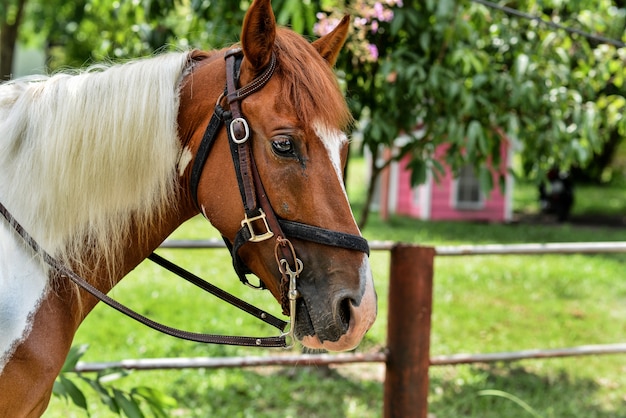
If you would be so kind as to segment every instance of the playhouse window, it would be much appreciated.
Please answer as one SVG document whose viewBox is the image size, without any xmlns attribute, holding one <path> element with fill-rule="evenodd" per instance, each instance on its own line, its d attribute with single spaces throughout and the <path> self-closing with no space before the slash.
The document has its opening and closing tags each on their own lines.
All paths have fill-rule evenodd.
<svg viewBox="0 0 626 418">
<path fill-rule="evenodd" d="M 483 194 L 480 189 L 480 184 L 478 178 L 475 173 L 473 166 L 469 165 L 466 165 L 460 169 L 458 178 L 455 180 L 453 190 L 453 206 L 459 209 L 481 209 L 484 205 L 484 201 Z"/>
</svg>

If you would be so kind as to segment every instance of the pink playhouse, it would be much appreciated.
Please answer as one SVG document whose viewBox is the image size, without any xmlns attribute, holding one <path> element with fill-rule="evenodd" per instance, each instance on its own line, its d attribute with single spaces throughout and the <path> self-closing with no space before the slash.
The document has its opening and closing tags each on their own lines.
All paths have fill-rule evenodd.
<svg viewBox="0 0 626 418">
<path fill-rule="evenodd" d="M 426 183 L 413 188 L 410 183 L 410 171 L 407 167 L 408 157 L 391 165 L 381 176 L 378 192 L 377 208 L 384 219 L 390 214 L 400 214 L 426 220 L 466 220 L 492 222 L 510 222 L 512 218 L 512 206 L 513 178 L 509 171 L 511 156 L 511 147 L 508 140 L 502 140 L 501 145 L 501 166 L 491 168 L 495 187 L 488 195 L 481 188 L 472 166 L 468 165 L 461 170 L 459 176 L 455 178 L 443 158 L 448 148 L 445 144 L 436 149 L 435 157 L 445 167 L 445 173 L 436 180 L 432 174 L 428 173 Z M 505 190 L 503 193 L 498 186 L 498 173 L 505 173 Z"/>
</svg>

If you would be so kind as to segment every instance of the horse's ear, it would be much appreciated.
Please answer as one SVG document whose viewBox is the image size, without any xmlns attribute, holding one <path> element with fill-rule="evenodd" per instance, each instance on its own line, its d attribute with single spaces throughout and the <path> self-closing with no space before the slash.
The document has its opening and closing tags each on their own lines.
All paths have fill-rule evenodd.
<svg viewBox="0 0 626 418">
<path fill-rule="evenodd" d="M 330 33 L 315 41 L 312 44 L 326 61 L 332 66 L 334 65 L 341 49 L 347 38 L 350 25 L 350 18 L 347 14 Z"/>
<path fill-rule="evenodd" d="M 244 55 L 255 70 L 261 70 L 269 63 L 271 56 L 276 34 L 276 23 L 273 11 L 271 7 L 271 0 L 255 0 L 248 10 L 245 16 L 241 36 L 241 43 Z"/>
</svg>

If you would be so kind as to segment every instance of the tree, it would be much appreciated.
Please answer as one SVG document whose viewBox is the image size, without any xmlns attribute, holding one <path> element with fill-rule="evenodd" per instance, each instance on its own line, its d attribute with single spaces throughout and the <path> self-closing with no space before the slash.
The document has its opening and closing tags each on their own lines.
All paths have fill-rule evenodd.
<svg viewBox="0 0 626 418">
<path fill-rule="evenodd" d="M 235 22 L 240 23 L 244 13 L 239 2 L 225 1 L 212 1 L 209 8 L 207 2 L 190 2 L 178 0 L 152 0 L 139 3 L 127 0 L 113 2 L 102 0 L 85 0 L 73 2 L 65 2 L 58 0 L 42 1 L 32 0 L 24 33 L 46 39 L 49 58 L 48 64 L 51 69 L 68 66 L 75 67 L 101 61 L 125 59 L 148 55 L 158 50 L 184 48 L 192 44 L 210 46 L 214 43 L 221 45 L 232 42 L 236 38 Z"/>
<path fill-rule="evenodd" d="M 485 191 L 494 188 L 487 161 L 498 164 L 501 140 L 509 140 L 519 147 L 525 175 L 539 179 L 552 166 L 586 165 L 607 141 L 609 129 L 626 130 L 624 93 L 621 87 L 617 92 L 606 88 L 608 84 L 623 86 L 625 49 L 591 42 L 544 25 L 537 21 L 513 17 L 473 1 L 435 0 L 417 1 L 395 1 L 351 0 L 347 2 L 335 2 L 321 18 L 320 29 L 348 7 L 356 16 L 357 29 L 349 40 L 348 51 L 340 65 L 344 75 L 351 108 L 357 119 L 367 122 L 361 126 L 365 145 L 372 154 L 372 177 L 367 200 L 360 222 L 365 225 L 377 175 L 393 160 L 409 154 L 413 183 L 424 182 L 427 169 L 433 169 L 436 175 L 442 169 L 433 158 L 435 148 L 442 143 L 451 144 L 445 160 L 456 172 L 465 164 L 473 164 Z M 506 3 L 548 19 L 564 16 L 562 23 L 618 37 L 624 36 L 625 10 L 609 0 L 574 2 L 523 0 Z M 404 145 L 399 154 L 381 162 L 379 152 L 382 146 L 389 147 L 401 132 L 411 133 L 419 123 L 423 134 Z"/>
<path fill-rule="evenodd" d="M 125 59 L 147 55 L 161 50 L 193 47 L 209 49 L 222 47 L 236 42 L 249 1 L 213 0 L 209 1 L 161 0 L 148 0 L 140 2 L 125 0 L 113 2 L 105 0 L 81 0 L 72 2 L 31 0 L 22 34 L 24 38 L 36 38 L 45 39 L 48 56 L 48 66 L 53 70 L 62 67 L 78 67 L 105 60 Z M 302 32 L 313 26 L 318 3 L 295 0 L 277 0 L 274 5 L 279 23 L 291 23 L 295 30 Z"/>
<path fill-rule="evenodd" d="M 518 145 L 525 176 L 539 180 L 552 165 L 586 167 L 600 155 L 605 154 L 626 135 L 626 101 L 624 85 L 626 49 L 608 45 L 544 25 L 534 19 L 519 18 L 481 4 L 478 0 L 310 0 L 273 0 L 278 20 L 309 36 L 316 17 L 318 34 L 347 12 L 352 15 L 355 28 L 337 67 L 346 89 L 349 105 L 363 132 L 365 145 L 374 157 L 368 203 L 380 171 L 393 160 L 379 161 L 380 146 L 389 146 L 401 132 L 411 134 L 419 124 L 423 135 L 408 142 L 394 158 L 410 155 L 413 183 L 422 182 L 430 168 L 437 174 L 442 168 L 433 158 L 435 148 L 442 143 L 451 144 L 445 161 L 456 171 L 466 164 L 473 164 L 485 190 L 495 188 L 485 162 L 498 163 L 500 143 L 505 138 Z M 51 68 L 84 65 L 89 62 L 146 55 L 163 48 L 195 47 L 216 48 L 236 41 L 248 1 L 126 0 L 84 0 L 73 2 L 30 0 L 21 36 L 37 36 L 48 41 Z M 623 0 L 582 0 L 568 3 L 561 0 L 518 0 L 505 3 L 542 19 L 616 39 L 624 39 L 626 8 Z M 25 0 L 5 0 L 0 6 L 5 21 L 17 28 Z M 370 204 L 366 204 L 360 223 L 365 224 Z M 2 43 L 0 51 L 3 56 L 7 50 Z"/>
<path fill-rule="evenodd" d="M 12 67 L 14 57 L 14 53 L 20 24 L 23 16 L 26 4 L 26 0 L 4 0 L 0 2 L 0 81 L 11 77 Z"/>
</svg>

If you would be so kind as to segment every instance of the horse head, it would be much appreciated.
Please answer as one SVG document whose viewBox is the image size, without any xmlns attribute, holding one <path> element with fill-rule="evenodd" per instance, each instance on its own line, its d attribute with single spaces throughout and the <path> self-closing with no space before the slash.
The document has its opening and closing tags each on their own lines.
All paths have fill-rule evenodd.
<svg viewBox="0 0 626 418">
<path fill-rule="evenodd" d="M 344 130 L 352 120 L 332 69 L 349 30 L 349 18 L 344 18 L 333 32 L 311 43 L 288 29 L 277 27 L 269 0 L 255 0 L 246 14 L 241 35 L 242 61 L 237 63 L 238 86 L 247 86 L 268 74 L 268 66 L 272 66 L 271 72 L 261 87 L 241 100 L 230 101 L 228 94 L 222 95 L 226 70 L 222 55 L 195 54 L 196 64 L 183 83 L 179 115 L 179 130 L 184 146 L 182 161 L 188 162 L 180 169 L 184 178 L 191 177 L 203 136 L 215 103 L 232 112 L 236 105 L 245 119 L 252 167 L 258 174 L 254 199 L 266 201 L 278 221 L 313 227 L 319 235 L 338 233 L 340 239 L 361 236 L 352 214 L 343 182 L 343 172 L 349 145 Z M 233 254 L 241 276 L 248 270 L 254 273 L 289 313 L 285 303 L 285 274 L 280 265 L 278 248 L 287 246 L 283 238 L 289 239 L 288 252 L 294 253 L 293 269 L 303 267 L 297 279 L 298 298 L 295 302 L 295 335 L 307 347 L 340 351 L 355 348 L 374 321 L 376 314 L 376 296 L 366 250 L 310 239 L 302 234 L 278 236 L 258 218 L 253 222 L 261 225 L 243 224 L 253 235 L 258 228 L 263 238 L 236 245 L 243 221 L 247 216 L 245 190 L 236 174 L 237 159 L 232 159 L 227 130 L 231 125 L 221 129 L 197 175 L 197 184 L 189 194 L 196 207 L 222 234 L 227 242 L 237 247 Z"/>
</svg>

